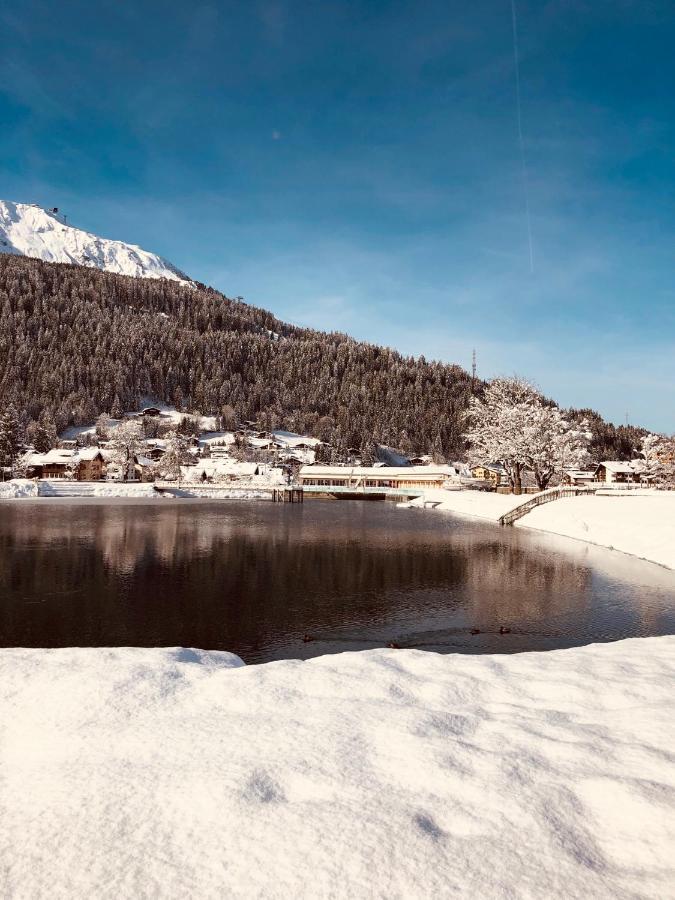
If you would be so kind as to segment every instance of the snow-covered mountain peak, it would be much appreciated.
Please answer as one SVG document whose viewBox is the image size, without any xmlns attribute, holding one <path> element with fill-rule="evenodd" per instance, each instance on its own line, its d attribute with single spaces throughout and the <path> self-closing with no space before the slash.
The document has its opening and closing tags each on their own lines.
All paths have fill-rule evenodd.
<svg viewBox="0 0 675 900">
<path fill-rule="evenodd" d="M 0 200 L 0 252 L 28 256 L 50 262 L 69 263 L 99 268 L 113 273 L 145 278 L 164 278 L 176 281 L 191 282 L 187 276 L 166 260 L 135 245 L 99 237 L 68 224 L 58 209 L 45 209 L 36 205 Z"/>
</svg>

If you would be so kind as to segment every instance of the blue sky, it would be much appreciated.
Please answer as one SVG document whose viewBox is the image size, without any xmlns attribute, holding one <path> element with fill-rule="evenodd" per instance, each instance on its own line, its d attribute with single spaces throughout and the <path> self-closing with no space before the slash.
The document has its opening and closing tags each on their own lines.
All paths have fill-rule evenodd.
<svg viewBox="0 0 675 900">
<path fill-rule="evenodd" d="M 534 260 L 531 272 L 517 118 L 510 0 L 388 0 L 255 0 L 212 3 L 24 2 L 0 11 L 3 51 L 0 57 L 0 197 L 62 207 L 77 226 L 159 252 L 194 277 L 270 310 L 285 319 L 469 366 L 474 346 L 482 376 L 515 372 L 530 377 L 563 405 L 592 406 L 617 423 L 629 420 L 660 430 L 675 431 L 675 8 L 671 0 L 517 0 L 523 128 Z"/>
</svg>

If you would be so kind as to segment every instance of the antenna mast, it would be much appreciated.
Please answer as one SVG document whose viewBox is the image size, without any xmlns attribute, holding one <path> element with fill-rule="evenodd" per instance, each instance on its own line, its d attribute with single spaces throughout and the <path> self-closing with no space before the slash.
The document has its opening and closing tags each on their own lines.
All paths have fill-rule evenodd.
<svg viewBox="0 0 675 900">
<path fill-rule="evenodd" d="M 474 388 L 476 379 L 476 351 L 474 347 L 472 354 L 472 389 Z"/>
</svg>

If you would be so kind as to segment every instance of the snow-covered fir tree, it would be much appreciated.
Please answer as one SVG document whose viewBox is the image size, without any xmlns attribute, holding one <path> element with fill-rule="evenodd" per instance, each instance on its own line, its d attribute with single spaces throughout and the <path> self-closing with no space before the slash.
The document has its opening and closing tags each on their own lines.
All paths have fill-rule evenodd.
<svg viewBox="0 0 675 900">
<path fill-rule="evenodd" d="M 0 412 L 0 466 L 10 468 L 13 466 L 19 455 L 22 447 L 22 429 L 16 409 L 11 403 Z"/>
<path fill-rule="evenodd" d="M 170 431 L 164 436 L 165 444 L 165 452 L 161 458 L 157 466 L 158 473 L 168 480 L 176 481 L 180 479 L 181 471 L 181 465 L 185 463 L 187 452 L 187 443 L 185 437 L 175 431 Z"/>
</svg>

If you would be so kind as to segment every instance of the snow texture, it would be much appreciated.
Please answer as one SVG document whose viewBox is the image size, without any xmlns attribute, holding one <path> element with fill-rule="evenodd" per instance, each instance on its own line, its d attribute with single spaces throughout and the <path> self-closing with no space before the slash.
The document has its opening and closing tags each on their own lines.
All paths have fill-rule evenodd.
<svg viewBox="0 0 675 900">
<path fill-rule="evenodd" d="M 37 482 L 38 488 L 38 496 L 43 497 L 60 497 L 81 498 L 85 497 L 118 498 L 161 499 L 162 495 L 155 490 L 152 483 L 117 482 L 113 481 L 94 481 L 90 482 L 60 479 L 45 479 Z"/>
<path fill-rule="evenodd" d="M 92 267 L 118 274 L 139 277 L 168 279 L 192 284 L 187 276 L 166 260 L 135 245 L 99 237 L 64 223 L 62 215 L 35 205 L 0 200 L 0 252 L 33 257 L 49 262 L 68 263 Z"/>
<path fill-rule="evenodd" d="M 441 655 L 419 651 L 376 650 L 246 667 L 232 654 L 184 649 L 0 650 L 0 759 L 2 778 L 0 862 L 4 896 L 21 898 L 270 897 L 394 897 L 663 898 L 675 897 L 675 711 L 673 701 L 675 637 L 659 637 L 559 651 L 502 656 Z"/>
<path fill-rule="evenodd" d="M 0 499 L 10 499 L 38 497 L 38 487 L 35 481 L 24 479 L 15 479 L 7 482 L 0 482 Z"/>
<path fill-rule="evenodd" d="M 423 508 L 427 505 L 433 505 L 434 509 L 496 521 L 504 514 L 528 499 L 527 495 L 498 494 L 493 492 L 474 490 L 461 490 L 451 491 L 440 488 L 436 489 L 425 489 L 424 495 L 404 505 L 414 508 Z"/>
</svg>

